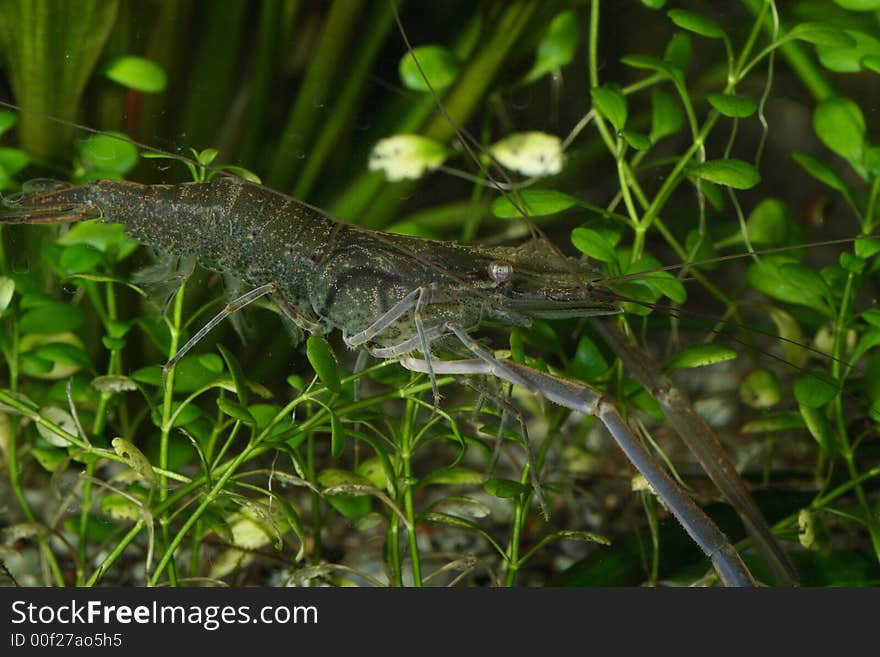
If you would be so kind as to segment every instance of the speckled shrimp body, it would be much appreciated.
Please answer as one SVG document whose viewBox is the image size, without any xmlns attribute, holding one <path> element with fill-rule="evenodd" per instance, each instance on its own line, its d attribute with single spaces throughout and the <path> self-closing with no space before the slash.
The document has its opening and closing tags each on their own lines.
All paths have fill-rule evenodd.
<svg viewBox="0 0 880 657">
<path fill-rule="evenodd" d="M 204 268 L 231 275 L 253 287 L 264 286 L 293 320 L 313 333 L 339 329 L 350 346 L 364 346 L 380 357 L 392 357 L 418 350 L 451 331 L 451 326 L 469 332 L 485 320 L 527 326 L 533 317 L 555 318 L 614 313 L 617 306 L 603 299 L 587 281 L 592 273 L 575 260 L 562 258 L 549 245 L 537 240 L 518 247 L 481 248 L 372 231 L 329 219 L 318 210 L 289 197 L 235 177 L 218 177 L 211 181 L 168 185 L 145 185 L 126 181 L 104 180 L 78 186 L 52 181 L 32 181 L 21 194 L 6 199 L 0 221 L 16 223 L 54 223 L 99 217 L 103 222 L 124 224 L 128 236 L 165 254 L 195 257 Z"/>
</svg>

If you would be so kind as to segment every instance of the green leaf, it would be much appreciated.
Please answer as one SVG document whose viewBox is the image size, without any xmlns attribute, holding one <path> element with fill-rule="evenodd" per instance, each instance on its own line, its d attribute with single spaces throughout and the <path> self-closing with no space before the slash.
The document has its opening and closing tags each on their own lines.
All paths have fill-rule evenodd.
<svg viewBox="0 0 880 657">
<path fill-rule="evenodd" d="M 218 407 L 223 413 L 248 426 L 256 426 L 256 420 L 247 408 L 238 403 L 222 397 L 217 397 L 216 402 Z"/>
<path fill-rule="evenodd" d="M 865 260 L 847 252 L 841 252 L 839 255 L 839 264 L 841 268 L 848 272 L 855 274 L 859 274 L 863 271 L 866 264 L 867 264 Z"/>
<path fill-rule="evenodd" d="M 132 170 L 139 160 L 139 153 L 137 147 L 130 142 L 130 138 L 121 133 L 113 132 L 109 132 L 90 136 L 79 146 L 79 154 L 86 168 L 108 171 L 122 175 Z"/>
<path fill-rule="evenodd" d="M 722 160 L 711 160 L 697 165 L 694 169 L 695 174 L 699 177 L 721 185 L 725 185 L 735 189 L 749 189 L 757 185 L 761 180 L 759 172 L 754 166 L 744 161 L 735 159 L 726 159 Z"/>
<path fill-rule="evenodd" d="M 612 263 L 617 261 L 617 256 L 612 244 L 608 242 L 604 236 L 598 232 L 587 228 L 579 227 L 572 230 L 571 237 L 571 241 L 574 246 L 583 253 L 590 257 L 603 262 Z"/>
<path fill-rule="evenodd" d="M 663 59 L 682 72 L 687 69 L 691 61 L 692 55 L 692 38 L 688 32 L 676 32 L 669 41 L 664 51 Z M 679 77 L 684 77 L 679 74 Z"/>
<path fill-rule="evenodd" d="M 78 307 L 60 303 L 52 302 L 30 310 L 23 315 L 20 321 L 19 328 L 22 333 L 56 333 L 76 330 L 82 326 L 85 318 L 83 312 Z"/>
<path fill-rule="evenodd" d="M 104 254 L 90 246 L 83 244 L 76 244 L 63 249 L 58 260 L 58 264 L 62 273 L 66 275 L 73 274 L 78 274 L 96 271 L 98 267 L 104 260 Z"/>
<path fill-rule="evenodd" d="M 872 146 L 868 146 L 865 150 L 863 161 L 864 166 L 868 172 L 874 175 L 880 174 L 880 147 Z"/>
<path fill-rule="evenodd" d="M 795 398 L 801 406 L 806 406 L 812 408 L 820 408 L 826 405 L 840 393 L 840 387 L 836 380 L 826 374 L 819 372 L 811 372 L 800 377 L 795 381 L 794 390 Z"/>
<path fill-rule="evenodd" d="M 577 49 L 579 38 L 578 18 L 574 11 L 570 10 L 559 13 L 553 18 L 537 47 L 535 62 L 532 68 L 526 75 L 523 81 L 527 83 L 533 82 L 549 72 L 562 68 L 571 62 Z"/>
<path fill-rule="evenodd" d="M 626 142 L 633 148 L 644 151 L 650 148 L 652 144 L 651 140 L 648 136 L 638 132 L 626 129 L 621 132 L 621 133 Z"/>
<path fill-rule="evenodd" d="M 753 408 L 765 409 L 780 403 L 782 396 L 781 386 L 776 376 L 768 370 L 758 369 L 749 373 L 741 383 L 739 389 L 739 395 L 743 402 Z"/>
<path fill-rule="evenodd" d="M 418 484 L 421 487 L 433 484 L 476 485 L 480 485 L 487 480 L 484 474 L 464 468 L 456 467 L 451 468 L 446 468 L 432 471 L 420 480 Z"/>
<path fill-rule="evenodd" d="M 492 478 L 484 483 L 483 487 L 485 492 L 496 497 L 507 499 L 514 498 L 530 493 L 531 487 L 514 480 Z"/>
<path fill-rule="evenodd" d="M 342 390 L 336 358 L 328 342 L 322 337 L 313 335 L 308 338 L 306 351 L 308 360 L 319 378 L 329 390 L 335 393 L 341 393 Z"/>
<path fill-rule="evenodd" d="M 352 491 L 349 495 L 360 496 L 371 494 L 369 490 L 357 490 L 360 489 L 373 489 L 374 487 L 371 482 L 367 477 L 353 472 L 332 468 L 328 468 L 319 473 L 317 478 L 317 482 L 322 489 L 330 489 L 344 487 L 351 487 Z"/>
<path fill-rule="evenodd" d="M 111 444 L 115 452 L 126 461 L 127 465 L 139 475 L 140 477 L 151 485 L 155 483 L 158 478 L 153 470 L 149 460 L 134 444 L 120 437 L 113 439 Z"/>
<path fill-rule="evenodd" d="M 854 249 L 855 254 L 862 258 L 870 258 L 880 252 L 880 239 L 871 237 L 861 236 L 855 240 Z M 0 309 L 2 309 L 2 303 L 0 303 Z"/>
<path fill-rule="evenodd" d="M 835 451 L 835 447 L 832 427 L 828 418 L 825 414 L 822 409 L 803 405 L 799 405 L 799 410 L 808 430 L 820 446 L 827 453 L 832 455 Z"/>
<path fill-rule="evenodd" d="M 821 182 L 830 187 L 840 192 L 847 198 L 851 197 L 850 191 L 840 176 L 832 169 L 822 161 L 811 155 L 804 153 L 796 152 L 792 154 L 793 159 L 805 169 L 808 173 Z"/>
<path fill-rule="evenodd" d="M 650 9 L 661 9 L 666 5 L 666 0 L 641 0 L 642 4 L 646 7 Z"/>
<path fill-rule="evenodd" d="M 850 48 L 855 46 L 856 42 L 854 38 L 846 32 L 825 23 L 809 22 L 796 25 L 790 30 L 786 36 L 793 39 L 801 40 L 822 46 L 828 46 L 834 48 Z"/>
<path fill-rule="evenodd" d="M 338 458 L 344 452 L 346 434 L 342 423 L 338 416 L 335 412 L 331 411 L 329 412 L 331 423 L 331 455 Z"/>
<path fill-rule="evenodd" d="M 23 170 L 31 163 L 32 159 L 26 152 L 16 148 L 4 147 L 0 147 L 0 165 L 5 173 L 11 176 L 16 174 Z"/>
<path fill-rule="evenodd" d="M 701 344 L 691 346 L 681 350 L 670 359 L 666 364 L 666 369 L 670 370 L 675 369 L 694 368 L 719 363 L 737 358 L 737 352 L 730 347 L 714 344 Z"/>
<path fill-rule="evenodd" d="M 880 0 L 834 0 L 835 3 L 841 7 L 853 11 L 871 11 L 880 9 Z"/>
<path fill-rule="evenodd" d="M 651 271 L 641 280 L 652 289 L 656 292 L 658 296 L 662 295 L 667 297 L 676 303 L 682 304 L 686 301 L 687 297 L 686 289 L 680 280 L 667 271 Z"/>
<path fill-rule="evenodd" d="M 649 70 L 666 75 L 675 80 L 683 78 L 683 72 L 675 65 L 655 57 L 644 55 L 628 55 L 621 58 L 621 62 L 630 67 Z"/>
<path fill-rule="evenodd" d="M 745 433 L 759 433 L 795 430 L 805 428 L 805 422 L 800 414 L 791 412 L 782 413 L 771 415 L 752 421 L 743 426 L 741 430 Z"/>
<path fill-rule="evenodd" d="M 0 109 L 0 135 L 5 133 L 17 123 L 17 114 L 7 109 Z"/>
<path fill-rule="evenodd" d="M 708 38 L 724 38 L 725 34 L 721 27 L 713 20 L 696 13 L 679 9 L 669 10 L 667 14 L 674 24 L 683 29 Z"/>
<path fill-rule="evenodd" d="M 864 117 L 858 105 L 849 99 L 840 97 L 831 97 L 821 102 L 814 112 L 813 117 L 814 130 L 821 141 L 830 149 L 845 159 L 851 162 L 857 162 L 861 160 L 866 131 L 866 127 Z"/>
<path fill-rule="evenodd" d="M 578 378 L 587 381 L 595 381 L 609 370 L 609 365 L 602 353 L 593 341 L 588 336 L 582 336 L 579 341 L 573 358 L 569 366 L 569 371 Z"/>
<path fill-rule="evenodd" d="M 590 90 L 594 105 L 600 113 L 610 121 L 617 131 L 621 131 L 624 127 L 626 123 L 628 113 L 626 97 L 618 90 L 611 87 L 595 87 Z"/>
<path fill-rule="evenodd" d="M 752 244 L 756 246 L 775 246 L 783 244 L 788 234 L 789 219 L 786 205 L 778 199 L 770 197 L 760 202 L 751 212 L 746 222 L 747 234 Z"/>
<path fill-rule="evenodd" d="M 708 101 L 717 111 L 726 116 L 732 118 L 745 118 L 752 115 L 757 109 L 757 103 L 749 99 L 735 95 L 719 93 L 712 93 L 708 95 Z"/>
<path fill-rule="evenodd" d="M 82 349 L 75 345 L 63 342 L 51 342 L 38 347 L 32 352 L 38 357 L 53 362 L 69 365 L 73 365 L 91 370 L 93 369 L 92 364 L 88 356 Z"/>
<path fill-rule="evenodd" d="M 869 55 L 861 58 L 861 65 L 866 69 L 872 71 L 876 73 L 880 73 L 880 55 Z"/>
<path fill-rule="evenodd" d="M 164 70 L 153 61 L 138 56 L 121 56 L 113 58 L 105 67 L 104 73 L 107 78 L 125 87 L 147 93 L 162 93 L 167 87 L 167 77 Z"/>
<path fill-rule="evenodd" d="M 223 345 L 218 343 L 217 347 L 231 375 L 239 402 L 243 405 L 247 405 L 249 398 L 249 391 L 244 373 L 236 357 Z"/>
<path fill-rule="evenodd" d="M 652 124 L 650 134 L 651 141 L 655 143 L 665 137 L 679 132 L 684 124 L 684 113 L 677 99 L 671 94 L 660 87 L 653 87 L 652 92 Z"/>
<path fill-rule="evenodd" d="M 747 272 L 747 280 L 753 288 L 771 297 L 788 303 L 810 307 L 828 318 L 834 314 L 825 300 L 827 286 L 816 272 L 802 265 L 783 259 L 765 256 L 756 263 L 751 264 Z"/>
<path fill-rule="evenodd" d="M 444 90 L 453 84 L 460 73 L 461 65 L 453 53 L 445 47 L 437 45 L 425 45 L 413 48 L 411 52 L 406 53 L 400 61 L 398 69 L 401 80 L 404 86 L 411 90 L 423 92 L 429 90 L 425 78 L 436 91 Z"/>
<path fill-rule="evenodd" d="M 121 260 L 135 251 L 138 246 L 136 242 L 124 234 L 125 228 L 122 224 L 102 224 L 99 219 L 77 222 L 74 226 L 57 240 L 58 245 L 69 246 L 76 244 L 84 244 L 92 247 L 103 253 L 115 254 L 116 260 Z"/>
<path fill-rule="evenodd" d="M 13 279 L 6 276 L 0 276 L 0 316 L 4 312 L 11 302 L 15 288 L 15 282 Z"/>
<path fill-rule="evenodd" d="M 519 207 L 523 204 L 529 216 L 535 217 L 556 214 L 581 203 L 578 199 L 554 190 L 521 190 L 515 200 L 516 207 L 507 196 L 496 198 L 491 205 L 492 214 L 499 218 L 522 218 L 522 213 Z"/>
<path fill-rule="evenodd" d="M 854 73 L 862 70 L 864 60 L 868 57 L 880 56 L 880 40 L 862 31 L 849 29 L 845 33 L 853 39 L 855 45 L 844 47 L 839 47 L 820 45 L 816 49 L 820 61 L 827 69 L 841 73 Z"/>
</svg>

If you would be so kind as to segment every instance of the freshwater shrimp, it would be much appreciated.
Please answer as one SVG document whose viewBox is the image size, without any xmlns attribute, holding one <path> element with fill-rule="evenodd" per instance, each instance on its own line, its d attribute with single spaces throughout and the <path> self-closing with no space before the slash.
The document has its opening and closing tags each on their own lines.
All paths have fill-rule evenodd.
<svg viewBox="0 0 880 657">
<path fill-rule="evenodd" d="M 256 288 L 229 304 L 172 358 L 171 364 L 222 318 L 262 295 L 269 295 L 290 319 L 312 334 L 338 329 L 349 347 L 362 346 L 377 358 L 401 358 L 403 366 L 430 374 L 435 391 L 434 372 L 489 374 L 547 396 L 552 401 L 600 417 L 676 516 L 713 561 L 726 584 L 750 585 L 754 581 L 728 541 L 632 436 L 612 405 L 588 386 L 558 379 L 521 365 L 499 360 L 472 339 L 469 333 L 488 320 L 515 326 L 529 326 L 533 318 L 563 318 L 614 314 L 620 311 L 610 292 L 571 273 L 576 271 L 587 277 L 595 274 L 578 261 L 559 261 L 551 248 L 538 239 L 517 247 L 478 247 L 386 234 L 336 222 L 303 203 L 235 177 L 220 177 L 208 182 L 161 185 L 105 180 L 79 186 L 53 181 L 31 181 L 22 193 L 6 199 L 0 221 L 8 223 L 58 223 L 98 217 L 105 223 L 122 223 L 131 238 L 173 255 L 194 256 L 208 269 L 231 274 Z M 431 347 L 440 341 L 455 353 L 468 352 L 477 359 L 452 361 L 433 360 Z M 539 500 L 544 505 L 530 449 L 531 474 Z M 421 351 L 421 359 L 409 355 Z"/>
</svg>

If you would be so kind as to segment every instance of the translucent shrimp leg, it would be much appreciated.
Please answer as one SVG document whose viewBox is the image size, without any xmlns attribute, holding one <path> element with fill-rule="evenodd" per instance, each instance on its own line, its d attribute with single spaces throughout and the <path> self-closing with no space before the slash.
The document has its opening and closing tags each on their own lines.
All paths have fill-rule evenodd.
<svg viewBox="0 0 880 657">
<path fill-rule="evenodd" d="M 597 390 L 584 384 L 567 380 L 509 361 L 492 361 L 481 359 L 434 362 L 434 371 L 443 374 L 474 375 L 490 375 L 519 385 L 522 380 L 528 382 L 530 389 L 538 389 L 549 400 L 567 408 L 597 417 L 607 428 L 629 460 L 646 479 L 667 507 L 712 562 L 722 582 L 727 586 L 747 587 L 756 585 L 755 580 L 728 539 L 694 501 L 674 481 L 633 434 L 614 406 Z M 426 362 L 412 357 L 403 357 L 400 363 L 409 370 L 426 372 Z M 515 372 L 516 376 L 509 377 L 509 372 Z"/>
<path fill-rule="evenodd" d="M 660 405 L 673 428 L 700 463 L 703 469 L 738 513 L 756 547 L 771 568 L 777 583 L 791 585 L 797 584 L 796 571 L 774 537 L 765 520 L 726 452 L 714 433 L 702 418 L 692 408 L 681 391 L 674 387 L 669 378 L 649 359 L 632 339 L 627 336 L 611 321 L 594 319 L 592 323 L 602 337 L 623 362 L 628 372 L 646 388 Z"/>
</svg>

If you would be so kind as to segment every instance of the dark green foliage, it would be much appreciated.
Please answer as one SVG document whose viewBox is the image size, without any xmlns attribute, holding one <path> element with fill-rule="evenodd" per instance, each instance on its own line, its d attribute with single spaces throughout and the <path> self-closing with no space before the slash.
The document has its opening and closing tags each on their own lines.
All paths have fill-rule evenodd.
<svg viewBox="0 0 880 657">
<path fill-rule="evenodd" d="M 877 12 L 858 12 L 855 2 L 782 2 L 775 32 L 770 1 L 703 2 L 522 0 L 458 3 L 396 3 L 433 97 L 399 34 L 390 2 L 230 2 L 222 13 L 207 2 L 7 1 L 0 4 L 4 95 L 27 111 L 0 111 L 0 190 L 14 194 L 26 179 L 52 176 L 80 183 L 111 177 L 155 183 L 210 179 L 219 167 L 241 173 L 365 226 L 462 241 L 527 239 L 530 220 L 564 250 L 589 258 L 599 278 L 625 300 L 621 322 L 666 364 L 690 395 L 724 407 L 713 419 L 755 488 L 778 487 L 759 498 L 808 585 L 877 584 L 879 559 L 877 425 L 880 414 L 880 314 L 873 308 L 880 243 L 880 148 L 871 119 L 880 60 Z M 226 302 L 217 279 L 201 269 L 185 282 L 188 262 L 160 261 L 168 290 L 152 290 L 133 275 L 150 260 L 118 226 L 84 222 L 58 230 L 50 226 L 3 227 L 0 245 L 0 465 L 15 497 L 2 521 L 44 553 L 55 584 L 134 584 L 132 564 L 146 564 L 146 581 L 177 584 L 203 576 L 237 584 L 282 584 L 314 576 L 340 584 L 352 571 L 377 584 L 447 583 L 459 574 L 477 584 L 633 585 L 667 579 L 693 583 L 711 570 L 676 527 L 656 520 L 666 514 L 624 461 L 588 418 L 574 416 L 520 391 L 511 400 L 531 432 L 552 518 L 542 521 L 523 452 L 522 426 L 502 409 L 507 392 L 484 382 L 463 391 L 450 376 L 437 379 L 443 399 L 435 410 L 430 382 L 391 363 L 370 362 L 362 372 L 336 335 L 295 343 L 270 304 L 244 311 L 243 343 L 225 321 L 163 378 L 162 364 Z M 650 443 L 704 501 L 712 497 L 664 427 L 662 411 L 581 321 L 542 322 L 474 335 L 515 360 L 602 387 L 638 421 Z M 85 471 L 73 494 L 79 505 L 57 521 L 31 493 Z M 159 153 L 140 159 L 135 145 L 52 121 L 53 116 L 195 156 L 186 168 Z M 392 179 L 389 158 L 369 157 L 380 140 L 400 135 L 414 149 L 396 163 L 413 176 Z M 64 530 L 73 551 L 54 553 L 47 536 Z M 23 583 L 42 583 L 38 573 L 11 571 Z M 804 242 L 861 238 L 807 249 Z M 305 577 L 304 565 L 328 568 Z"/>
</svg>

